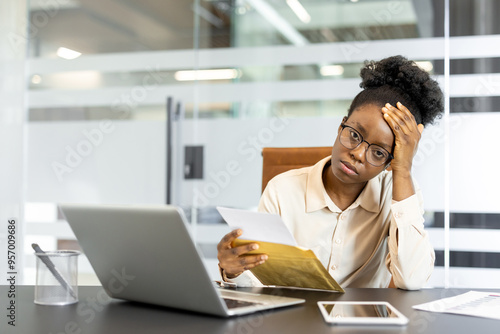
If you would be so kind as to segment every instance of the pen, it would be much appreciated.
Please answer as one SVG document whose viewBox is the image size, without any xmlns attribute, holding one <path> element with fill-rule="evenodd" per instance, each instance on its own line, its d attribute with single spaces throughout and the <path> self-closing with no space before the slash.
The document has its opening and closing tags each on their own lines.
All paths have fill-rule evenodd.
<svg viewBox="0 0 500 334">
<path fill-rule="evenodd" d="M 71 295 L 73 298 L 77 299 L 77 297 L 71 286 L 64 278 L 57 269 L 54 264 L 49 258 L 48 256 L 39 256 L 39 257 L 53 275 L 60 283 Z M 34 243 L 33 242 L 32 247 L 38 255 L 39 254 L 46 254 L 39 246 L 38 244 Z"/>
</svg>

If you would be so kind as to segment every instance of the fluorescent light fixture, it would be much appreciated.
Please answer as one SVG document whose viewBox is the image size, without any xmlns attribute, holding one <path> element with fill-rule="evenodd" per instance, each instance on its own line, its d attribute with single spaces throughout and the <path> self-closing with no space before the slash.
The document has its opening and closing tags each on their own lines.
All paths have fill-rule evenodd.
<svg viewBox="0 0 500 334">
<path fill-rule="evenodd" d="M 82 7 L 79 0 L 70 0 L 58 1 L 36 0 L 32 0 L 28 2 L 30 12 L 44 11 L 48 14 L 54 14 L 59 12 L 63 10 L 72 9 L 76 9 Z M 49 3 L 51 3 L 52 8 L 51 6 L 49 10 Z M 31 245 L 29 245 L 31 251 L 32 253 Z"/>
<path fill-rule="evenodd" d="M 88 71 L 72 71 L 53 73 L 44 77 L 43 79 L 47 86 L 49 86 L 55 89 L 94 89 L 103 86 L 102 72 L 98 71 L 90 70 Z"/>
<path fill-rule="evenodd" d="M 59 47 L 57 51 L 57 55 L 62 58 L 70 60 L 78 57 L 82 54 L 81 53 L 74 50 L 69 49 L 64 47 Z"/>
<path fill-rule="evenodd" d="M 288 5 L 302 22 L 306 23 L 310 23 L 311 17 L 304 7 L 303 6 L 299 1 L 300 0 L 286 0 L 286 1 Z"/>
<path fill-rule="evenodd" d="M 246 0 L 246 3 L 252 7 L 265 19 L 272 25 L 289 41 L 296 46 L 303 46 L 309 44 L 309 41 L 302 35 L 288 22 L 268 3 L 264 0 Z"/>
<path fill-rule="evenodd" d="M 234 79 L 238 77 L 239 73 L 236 69 L 213 69 L 211 70 L 188 70 L 178 71 L 173 75 L 177 81 L 184 81 L 205 80 L 223 80 Z"/>
<path fill-rule="evenodd" d="M 343 74 L 344 72 L 344 67 L 340 65 L 324 65 L 326 66 L 322 66 L 320 70 L 321 75 L 326 76 L 339 76 Z"/>
<path fill-rule="evenodd" d="M 428 72 L 431 72 L 433 69 L 433 64 L 429 61 L 417 61 L 416 64 L 422 69 Z"/>
</svg>

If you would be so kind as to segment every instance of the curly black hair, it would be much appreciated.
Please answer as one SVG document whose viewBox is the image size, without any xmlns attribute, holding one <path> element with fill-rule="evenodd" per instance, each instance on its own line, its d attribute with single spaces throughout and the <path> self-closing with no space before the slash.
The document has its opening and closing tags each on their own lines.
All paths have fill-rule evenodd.
<svg viewBox="0 0 500 334">
<path fill-rule="evenodd" d="M 379 61 L 366 61 L 364 66 L 361 70 L 360 75 L 362 80 L 360 87 L 364 89 L 354 98 L 348 111 L 348 117 L 355 110 L 363 105 L 370 104 L 374 104 L 381 107 L 388 103 L 395 106 L 398 101 L 408 108 L 414 116 L 417 123 L 425 125 L 433 123 L 435 119 L 441 117 L 444 109 L 443 94 L 437 82 L 430 77 L 428 73 L 416 65 L 416 63 L 400 55 L 386 58 Z"/>
</svg>

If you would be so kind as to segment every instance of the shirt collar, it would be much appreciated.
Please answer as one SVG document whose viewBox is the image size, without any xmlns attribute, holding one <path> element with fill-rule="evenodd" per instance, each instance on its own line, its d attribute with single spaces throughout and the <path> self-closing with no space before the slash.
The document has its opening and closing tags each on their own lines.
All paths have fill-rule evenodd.
<svg viewBox="0 0 500 334">
<path fill-rule="evenodd" d="M 308 172 L 305 198 L 306 202 L 306 211 L 307 213 L 319 210 L 329 206 L 329 202 L 333 202 L 328 198 L 322 179 L 322 173 L 325 166 L 330 160 L 332 156 L 329 156 L 321 160 L 312 167 Z M 362 192 L 350 207 L 351 208 L 357 207 L 358 205 L 371 212 L 380 212 L 380 202 L 381 190 L 380 177 L 378 176 L 368 181 L 368 182 Z M 332 211 L 342 211 L 335 206 Z"/>
</svg>

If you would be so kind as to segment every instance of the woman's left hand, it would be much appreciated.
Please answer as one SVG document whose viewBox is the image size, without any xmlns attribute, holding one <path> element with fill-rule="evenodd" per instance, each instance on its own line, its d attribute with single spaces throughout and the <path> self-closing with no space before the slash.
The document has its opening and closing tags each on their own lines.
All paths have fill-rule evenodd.
<svg viewBox="0 0 500 334">
<path fill-rule="evenodd" d="M 424 128 L 422 124 L 417 124 L 414 117 L 411 113 L 405 106 L 398 102 L 396 108 L 388 103 L 382 108 L 382 111 L 384 118 L 391 128 L 395 136 L 395 146 L 393 154 L 394 158 L 391 162 L 392 171 L 395 172 L 410 173 L 412 165 L 412 160 L 418 149 L 418 143 L 421 137 L 421 134 Z"/>
</svg>

